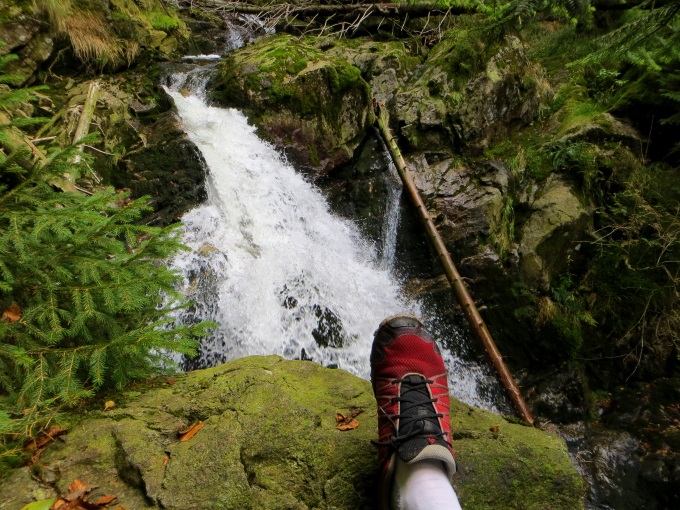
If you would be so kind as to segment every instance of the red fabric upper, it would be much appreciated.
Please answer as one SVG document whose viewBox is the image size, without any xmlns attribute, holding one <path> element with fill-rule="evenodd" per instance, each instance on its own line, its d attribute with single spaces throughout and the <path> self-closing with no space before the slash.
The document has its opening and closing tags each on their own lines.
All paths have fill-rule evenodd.
<svg viewBox="0 0 680 510">
<path fill-rule="evenodd" d="M 436 412 L 443 415 L 439 421 L 446 442 L 451 444 L 450 405 L 446 369 L 439 349 L 425 328 L 420 324 L 416 327 L 404 327 L 392 328 L 388 322 L 376 332 L 371 357 L 371 379 L 378 406 L 379 430 L 379 443 L 385 444 L 379 447 L 379 458 L 381 469 L 379 485 L 387 484 L 395 449 L 389 444 L 391 436 L 398 435 L 399 419 L 393 417 L 400 414 L 400 402 L 392 400 L 400 395 L 401 382 L 396 381 L 410 374 L 418 374 L 433 382 L 428 385 L 431 398 L 438 399 L 434 404 Z"/>
</svg>

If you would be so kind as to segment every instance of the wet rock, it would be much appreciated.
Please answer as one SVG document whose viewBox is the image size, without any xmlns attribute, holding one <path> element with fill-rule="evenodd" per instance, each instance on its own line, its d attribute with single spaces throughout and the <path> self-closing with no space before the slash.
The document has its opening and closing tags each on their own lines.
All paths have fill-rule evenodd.
<svg viewBox="0 0 680 510">
<path fill-rule="evenodd" d="M 285 361 L 276 356 L 243 358 L 218 367 L 177 376 L 171 386 L 163 378 L 116 397 L 117 407 L 109 412 L 91 412 L 59 442 L 52 443 L 41 455 L 42 464 L 60 469 L 56 488 L 61 492 L 76 478 L 94 487 L 90 500 L 105 494 L 115 494 L 119 505 L 129 508 L 195 509 L 208 508 L 258 509 L 299 508 L 375 509 L 374 490 L 378 455 L 370 442 L 377 432 L 377 411 L 370 383 L 341 370 L 328 369 L 310 361 Z M 500 508 L 530 510 L 574 510 L 584 508 L 581 479 L 570 464 L 564 443 L 557 437 L 529 427 L 508 423 L 502 417 L 455 402 L 452 407 L 453 442 L 461 469 L 454 482 L 464 508 Z M 0 492 L 6 496 L 0 504 L 0 509 L 16 509 L 33 500 L 36 485 L 26 467 L 0 483 Z M 358 429 L 342 432 L 335 429 L 335 414 L 360 408 Z M 177 432 L 196 420 L 204 421 L 204 426 L 190 441 L 179 442 Z"/>
<path fill-rule="evenodd" d="M 99 93 L 92 120 L 100 136 L 100 140 L 83 149 L 94 158 L 91 175 L 85 176 L 89 184 L 83 187 L 88 189 L 105 184 L 130 190 L 132 197 L 150 196 L 154 214 L 145 221 L 161 225 L 177 222 L 181 214 L 205 199 L 205 165 L 199 150 L 185 137 L 170 98 L 147 77 L 135 72 L 96 80 Z M 56 136 L 61 146 L 70 145 L 91 81 L 87 80 L 69 84 L 66 103 L 43 136 Z"/>
<path fill-rule="evenodd" d="M 202 155 L 196 146 L 188 140 L 180 127 L 179 120 L 173 109 L 162 114 L 152 125 L 147 127 L 148 136 L 145 146 L 123 158 L 118 166 L 119 173 L 114 176 L 114 182 L 130 189 L 134 197 L 148 195 L 152 197 L 151 204 L 155 212 L 147 221 L 156 224 L 165 225 L 179 221 L 182 214 L 206 199 L 205 181 L 206 171 L 206 164 Z"/>
<path fill-rule="evenodd" d="M 580 421 L 589 414 L 590 404 L 588 400 L 587 378 L 581 369 L 576 367 L 570 367 L 565 365 L 542 375 L 530 383 L 525 379 L 522 386 L 530 388 L 525 397 L 537 417 L 541 420 L 556 423 L 568 423 Z"/>
<path fill-rule="evenodd" d="M 326 54 L 312 43 L 285 35 L 262 38 L 251 45 L 236 51 L 224 63 L 216 86 L 223 105 L 244 107 L 251 122 L 258 126 L 262 134 L 283 150 L 294 161 L 317 176 L 326 175 L 351 159 L 354 151 L 364 139 L 366 130 L 372 123 L 371 93 L 359 70 L 343 58 Z"/>
<path fill-rule="evenodd" d="M 437 223 L 441 234 L 447 244 L 453 247 L 458 259 L 475 255 L 480 242 L 486 238 L 498 225 L 503 204 L 503 197 L 508 191 L 508 187 L 511 176 L 506 166 L 499 162 L 489 161 L 471 166 L 461 166 L 456 160 L 446 159 L 429 163 L 424 154 L 409 159 L 410 168 L 416 185 L 427 203 L 431 215 Z"/>
</svg>

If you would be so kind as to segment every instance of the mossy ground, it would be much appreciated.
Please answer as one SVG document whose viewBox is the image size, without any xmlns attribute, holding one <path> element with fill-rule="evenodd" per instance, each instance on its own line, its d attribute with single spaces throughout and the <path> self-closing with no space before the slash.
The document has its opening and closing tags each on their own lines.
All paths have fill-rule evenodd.
<svg viewBox="0 0 680 510">
<path fill-rule="evenodd" d="M 373 490 L 377 467 L 377 454 L 370 442 L 377 432 L 377 412 L 370 384 L 341 370 L 324 368 L 309 361 L 288 361 L 272 356 L 243 358 L 215 368 L 140 384 L 117 400 L 117 406 L 109 411 L 93 410 L 75 427 L 71 428 L 66 441 L 53 443 L 41 456 L 42 465 L 60 469 L 61 477 L 55 487 L 63 492 L 74 477 L 96 487 L 91 499 L 104 494 L 117 494 L 119 503 L 129 508 L 229 508 L 238 509 L 304 508 L 375 509 Z M 582 490 L 580 478 L 570 463 L 564 444 L 558 438 L 535 429 L 510 423 L 494 415 L 455 402 L 452 413 L 454 444 L 462 469 L 455 482 L 465 509 L 509 508 L 562 510 L 582 508 Z M 0 508 L 17 508 L 33 499 L 30 488 L 36 485 L 26 471 L 18 471 L 0 487 L 3 493 L 12 494 Z M 342 432 L 335 429 L 335 413 L 347 413 L 354 409 L 361 410 L 358 429 Z M 206 424 L 190 441 L 179 442 L 177 431 L 200 419 Z"/>
</svg>

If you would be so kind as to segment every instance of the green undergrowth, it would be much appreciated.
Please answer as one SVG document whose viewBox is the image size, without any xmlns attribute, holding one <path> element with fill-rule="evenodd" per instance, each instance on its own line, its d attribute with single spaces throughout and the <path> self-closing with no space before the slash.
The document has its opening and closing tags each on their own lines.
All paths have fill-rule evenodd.
<svg viewBox="0 0 680 510">
<path fill-rule="evenodd" d="M 175 287 L 180 276 L 166 266 L 166 260 L 182 249 L 177 225 L 164 228 L 145 226 L 142 218 L 151 211 L 148 196 L 133 200 L 125 193 L 102 187 L 87 195 L 76 191 L 71 182 L 91 172 L 92 159 L 74 146 L 47 145 L 37 149 L 30 145 L 28 136 L 49 119 L 27 117 L 25 113 L 37 98 L 35 89 L 11 88 L 0 91 L 0 105 L 10 121 L 0 125 L 0 319 L 0 465 L 15 465 L 23 456 L 21 447 L 25 440 L 39 433 L 43 427 L 54 423 L 57 412 L 80 404 L 103 388 L 120 387 L 131 381 L 173 369 L 167 353 L 176 352 L 190 354 L 196 351 L 196 337 L 204 334 L 208 324 L 185 326 L 174 323 L 174 313 L 186 305 Z M 91 135 L 78 142 L 96 145 L 98 136 Z M 0 74 L 0 82 L 15 83 L 8 75 Z M 0 66 L 11 59 L 3 57 Z"/>
<path fill-rule="evenodd" d="M 655 363 L 654 356 L 664 359 L 678 352 L 679 296 L 679 243 L 677 157 L 673 151 L 671 130 L 680 117 L 680 96 L 672 92 L 680 82 L 675 71 L 680 60 L 680 44 L 675 34 L 680 21 L 677 16 L 649 20 L 647 10 L 597 18 L 597 24 L 590 27 L 552 21 L 529 23 L 520 31 L 530 58 L 542 63 L 555 93 L 532 126 L 526 127 L 485 151 L 485 157 L 504 161 L 524 188 L 556 174 L 572 183 L 595 212 L 595 229 L 581 241 L 581 251 L 566 272 L 555 275 L 547 292 L 542 293 L 526 288 L 517 291 L 528 305 L 516 309 L 521 319 L 529 319 L 537 331 L 537 339 L 546 355 L 561 359 L 593 359 L 603 367 L 608 365 L 615 380 L 664 374 L 664 362 Z M 511 229 L 521 229 L 523 214 L 512 194 L 505 202 L 503 220 L 495 234 L 495 247 L 501 254 L 505 251 Z M 647 158 L 647 141 L 636 141 L 634 134 L 621 132 L 616 117 L 622 117 L 657 137 L 653 157 Z M 635 48 L 616 38 L 622 33 L 639 42 Z M 635 124 L 642 118 L 648 124 Z M 512 216 L 507 205 L 513 204 Z"/>
</svg>

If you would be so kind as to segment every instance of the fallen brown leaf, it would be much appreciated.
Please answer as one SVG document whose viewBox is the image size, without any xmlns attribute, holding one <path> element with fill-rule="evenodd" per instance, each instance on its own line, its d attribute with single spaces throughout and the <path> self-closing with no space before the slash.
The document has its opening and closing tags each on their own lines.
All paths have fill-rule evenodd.
<svg viewBox="0 0 680 510">
<path fill-rule="evenodd" d="M 171 380 L 166 381 L 166 384 L 171 385 L 172 385 L 177 381 L 173 379 L 169 379 Z"/>
<path fill-rule="evenodd" d="M 15 304 L 13 304 L 5 310 L 2 315 L 2 319 L 6 322 L 11 323 L 18 321 L 21 317 L 21 309 Z"/>
<path fill-rule="evenodd" d="M 68 501 L 73 501 L 78 499 L 91 490 L 85 483 L 77 479 L 74 479 L 68 488 L 69 492 L 64 498 Z"/>
<path fill-rule="evenodd" d="M 348 423 L 340 423 L 336 425 L 336 429 L 343 431 L 356 429 L 359 425 L 359 421 L 355 419 L 353 419 Z"/>
<path fill-rule="evenodd" d="M 166 466 L 168 464 L 170 457 L 170 456 L 166 454 L 163 461 L 163 466 Z"/>
<path fill-rule="evenodd" d="M 192 426 L 188 429 L 186 431 L 180 432 L 180 441 L 182 442 L 187 441 L 194 437 L 194 436 L 204 425 L 204 421 L 199 421 L 198 423 Z"/>
<path fill-rule="evenodd" d="M 359 409 L 356 409 L 351 411 L 347 416 L 341 413 L 336 413 L 336 429 L 343 431 L 356 429 L 359 425 L 359 421 L 355 417 L 362 413 L 363 411 Z"/>
<path fill-rule="evenodd" d="M 57 426 L 52 426 L 47 430 L 42 432 L 38 438 L 34 440 L 34 442 L 36 449 L 42 448 L 51 442 L 57 437 L 66 433 L 66 429 L 63 429 Z"/>
<path fill-rule="evenodd" d="M 117 497 L 114 495 L 104 495 L 97 500 L 96 504 L 99 505 L 106 505 L 112 502 Z"/>
</svg>

